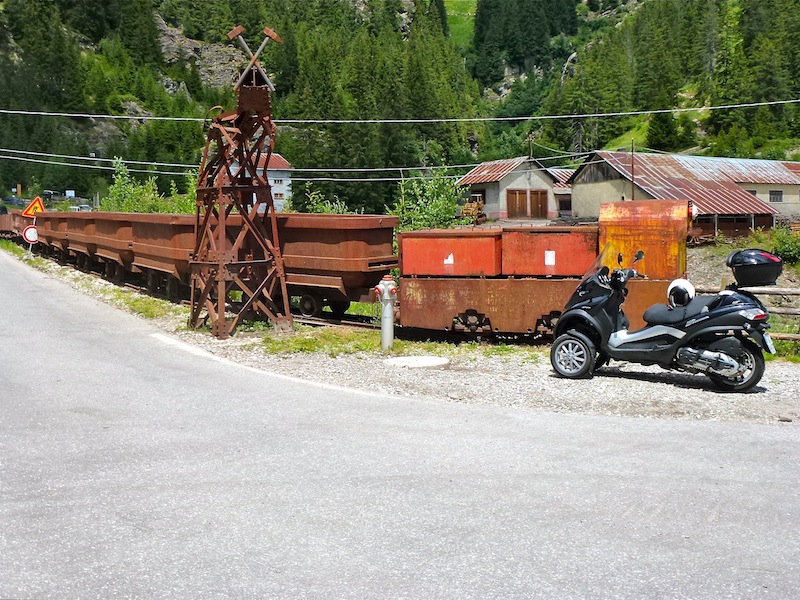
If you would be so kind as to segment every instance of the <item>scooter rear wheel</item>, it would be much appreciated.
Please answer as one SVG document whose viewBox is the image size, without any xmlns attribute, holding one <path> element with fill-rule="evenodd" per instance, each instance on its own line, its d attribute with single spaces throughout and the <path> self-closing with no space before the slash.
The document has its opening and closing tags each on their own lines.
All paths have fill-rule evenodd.
<svg viewBox="0 0 800 600">
<path fill-rule="evenodd" d="M 570 330 L 564 334 L 558 337 L 552 346 L 550 355 L 552 367 L 560 376 L 573 379 L 591 376 L 595 364 L 596 354 L 595 346 L 588 337 L 575 330 Z"/>
<path fill-rule="evenodd" d="M 722 390 L 730 392 L 743 392 L 751 389 L 759 382 L 763 375 L 765 367 L 765 361 L 761 349 L 749 340 L 742 340 L 742 353 L 737 359 L 740 363 L 744 363 L 745 368 L 742 374 L 736 377 L 730 377 L 714 374 L 707 374 L 716 387 Z"/>
</svg>

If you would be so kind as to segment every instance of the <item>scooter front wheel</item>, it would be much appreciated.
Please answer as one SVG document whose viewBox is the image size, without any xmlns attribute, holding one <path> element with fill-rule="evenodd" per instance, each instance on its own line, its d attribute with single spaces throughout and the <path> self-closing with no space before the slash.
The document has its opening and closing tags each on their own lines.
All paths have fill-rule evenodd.
<svg viewBox="0 0 800 600">
<path fill-rule="evenodd" d="M 560 376 L 568 378 L 582 378 L 591 376 L 595 364 L 596 354 L 595 346 L 588 337 L 574 330 L 570 330 L 555 340 L 550 353 L 551 363 L 554 369 Z"/>
</svg>

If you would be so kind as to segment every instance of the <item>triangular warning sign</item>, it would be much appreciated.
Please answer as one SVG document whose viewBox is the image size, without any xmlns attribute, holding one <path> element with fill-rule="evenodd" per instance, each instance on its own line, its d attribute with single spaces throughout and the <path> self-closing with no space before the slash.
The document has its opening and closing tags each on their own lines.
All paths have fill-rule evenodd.
<svg viewBox="0 0 800 600">
<path fill-rule="evenodd" d="M 34 218 L 37 212 L 45 212 L 44 206 L 41 198 L 37 196 L 27 207 L 22 213 L 22 216 Z"/>
</svg>

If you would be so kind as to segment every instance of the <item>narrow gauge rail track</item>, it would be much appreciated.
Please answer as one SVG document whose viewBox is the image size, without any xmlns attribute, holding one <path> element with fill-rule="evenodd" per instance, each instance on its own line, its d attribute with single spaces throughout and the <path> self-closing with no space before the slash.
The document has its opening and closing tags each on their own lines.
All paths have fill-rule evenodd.
<svg viewBox="0 0 800 600">
<path fill-rule="evenodd" d="M 379 330 L 381 326 L 371 321 L 373 317 L 358 315 L 349 315 L 347 314 L 342 317 L 335 316 L 331 313 L 325 313 L 320 317 L 310 317 L 304 316 L 298 311 L 293 310 L 292 312 L 295 323 L 312 326 L 325 326 L 344 327 L 374 330 Z"/>
<path fill-rule="evenodd" d="M 190 306 L 190 300 L 187 294 L 180 297 L 170 297 L 162 287 L 153 288 L 152 279 L 148 280 L 143 276 L 129 275 L 124 282 L 116 281 L 106 276 L 104 272 L 94 269 L 81 269 L 75 260 L 70 260 L 62 263 L 55 256 L 40 254 L 41 257 L 72 268 L 85 274 L 149 296 L 184 306 Z M 373 323 L 373 317 L 366 315 L 354 315 L 346 314 L 341 317 L 325 311 L 318 317 L 307 316 L 294 306 L 292 312 L 294 322 L 311 326 L 333 326 L 380 330 L 380 325 Z"/>
</svg>

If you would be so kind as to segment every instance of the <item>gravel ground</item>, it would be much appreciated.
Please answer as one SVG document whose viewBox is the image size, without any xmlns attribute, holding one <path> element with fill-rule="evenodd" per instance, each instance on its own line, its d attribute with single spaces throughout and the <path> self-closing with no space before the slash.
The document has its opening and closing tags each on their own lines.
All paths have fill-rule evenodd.
<svg viewBox="0 0 800 600">
<path fill-rule="evenodd" d="M 549 345 L 538 346 L 523 356 L 484 356 L 477 352 L 450 357 L 448 366 L 436 368 L 416 368 L 392 366 L 383 357 L 358 355 L 332 357 L 316 354 L 281 356 L 268 355 L 257 348 L 257 340 L 239 336 L 223 341 L 193 332 L 176 332 L 183 340 L 224 358 L 256 368 L 332 385 L 344 386 L 402 396 L 427 396 L 445 401 L 510 406 L 522 409 L 555 412 L 630 416 L 656 418 L 796 423 L 800 420 L 800 365 L 780 360 L 769 361 L 763 379 L 750 393 L 719 393 L 707 377 L 666 371 L 659 368 L 613 362 L 588 380 L 567 380 L 555 376 L 549 362 Z"/>
<path fill-rule="evenodd" d="M 749 393 L 720 393 L 703 375 L 691 375 L 613 361 L 589 380 L 568 380 L 555 377 L 549 362 L 549 345 L 527 347 L 506 355 L 498 355 L 478 349 L 447 348 L 443 353 L 450 359 L 447 366 L 435 368 L 415 368 L 392 366 L 383 355 L 344 355 L 332 357 L 319 353 L 278 356 L 265 353 L 259 344 L 260 336 L 241 332 L 226 340 L 218 340 L 205 333 L 185 330 L 183 316 L 159 319 L 156 324 L 166 332 L 222 358 L 258 369 L 327 384 L 404 396 L 426 396 L 444 401 L 516 407 L 523 410 L 668 419 L 692 419 L 758 422 L 794 426 L 800 421 L 800 364 L 778 359 L 769 361 L 761 383 Z M 725 268 L 723 259 L 703 258 L 704 249 L 691 249 L 689 261 L 689 276 L 699 285 L 718 285 Z M 47 270 L 88 294 L 93 287 L 111 285 L 99 279 L 59 267 L 54 262 Z M 797 287 L 797 282 L 780 280 L 779 285 Z M 713 266 L 715 261 L 722 263 L 719 269 Z"/>
</svg>

